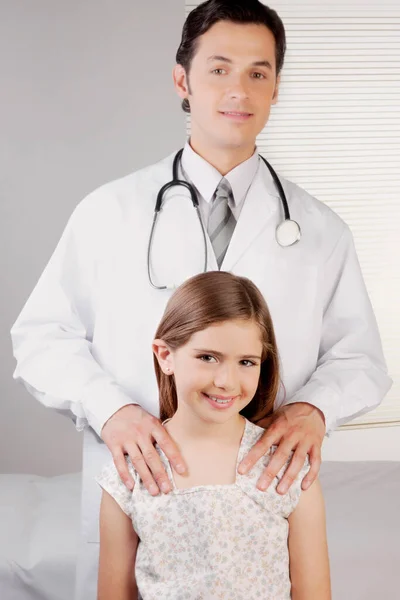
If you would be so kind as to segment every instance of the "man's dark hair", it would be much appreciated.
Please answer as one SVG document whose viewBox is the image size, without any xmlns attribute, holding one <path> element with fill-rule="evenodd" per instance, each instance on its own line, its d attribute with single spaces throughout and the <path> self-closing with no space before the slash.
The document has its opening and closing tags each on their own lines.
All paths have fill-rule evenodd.
<svg viewBox="0 0 400 600">
<path fill-rule="evenodd" d="M 261 24 L 266 26 L 274 36 L 275 40 L 276 75 L 278 75 L 283 67 L 284 57 L 286 49 L 286 39 L 284 26 L 277 12 L 256 0 L 207 0 L 190 12 L 183 27 L 181 43 L 176 54 L 176 62 L 184 67 L 188 80 L 191 64 L 198 47 L 198 38 L 205 33 L 216 23 L 220 21 L 230 21 L 234 23 L 251 24 Z M 189 101 L 185 98 L 182 102 L 182 108 L 185 112 L 190 113 Z"/>
</svg>

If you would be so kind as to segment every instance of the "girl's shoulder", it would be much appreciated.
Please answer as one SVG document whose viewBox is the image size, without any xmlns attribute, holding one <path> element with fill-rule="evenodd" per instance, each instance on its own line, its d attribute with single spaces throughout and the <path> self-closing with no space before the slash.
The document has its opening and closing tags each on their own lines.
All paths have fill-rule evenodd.
<svg viewBox="0 0 400 600">
<path fill-rule="evenodd" d="M 95 479 L 95 480 L 102 488 L 104 490 L 111 495 L 123 511 L 129 516 L 131 516 L 132 506 L 132 490 L 128 489 L 120 477 L 113 461 L 111 460 L 105 464 L 100 473 Z M 129 472 L 136 485 L 138 479 L 138 475 L 129 457 L 126 457 L 126 460 Z"/>
<path fill-rule="evenodd" d="M 253 423 L 247 419 L 245 419 L 245 428 L 243 436 L 242 445 L 248 446 L 250 443 L 251 447 L 265 432 L 265 429 Z"/>
</svg>

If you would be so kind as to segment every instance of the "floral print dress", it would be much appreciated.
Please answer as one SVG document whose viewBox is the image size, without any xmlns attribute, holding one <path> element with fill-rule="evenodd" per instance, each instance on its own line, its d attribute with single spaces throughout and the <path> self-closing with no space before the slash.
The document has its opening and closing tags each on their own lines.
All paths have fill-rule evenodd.
<svg viewBox="0 0 400 600">
<path fill-rule="evenodd" d="M 275 450 L 261 458 L 247 475 L 236 474 L 236 481 L 232 484 L 200 486 L 177 490 L 169 462 L 162 450 L 156 446 L 170 478 L 173 489 L 169 494 L 154 497 L 149 494 L 129 460 L 129 468 L 135 481 L 134 491 L 128 490 L 120 479 L 113 463 L 107 464 L 96 480 L 116 501 L 124 512 L 132 519 L 133 526 L 140 540 L 136 558 L 135 572 L 137 584 L 142 600 L 291 600 L 288 545 L 288 517 L 297 505 L 301 491 L 301 482 L 309 467 L 308 459 L 286 496 L 278 494 L 276 488 L 284 472 L 285 466 L 265 492 L 256 488 L 257 480 Z M 238 465 L 265 430 L 246 420 L 245 427 L 238 454 Z"/>
</svg>

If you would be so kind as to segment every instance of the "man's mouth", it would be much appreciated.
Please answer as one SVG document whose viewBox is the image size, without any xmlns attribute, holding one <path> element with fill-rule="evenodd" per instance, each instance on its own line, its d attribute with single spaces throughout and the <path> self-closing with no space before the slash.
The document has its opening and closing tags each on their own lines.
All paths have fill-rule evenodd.
<svg viewBox="0 0 400 600">
<path fill-rule="evenodd" d="M 223 111 L 225 115 L 226 114 L 230 114 L 240 116 L 250 116 L 251 114 L 251 113 L 239 111 Z"/>
<path fill-rule="evenodd" d="M 243 122 L 248 120 L 253 116 L 252 113 L 245 112 L 239 111 L 221 111 L 220 114 L 231 120 L 241 122 Z"/>
</svg>

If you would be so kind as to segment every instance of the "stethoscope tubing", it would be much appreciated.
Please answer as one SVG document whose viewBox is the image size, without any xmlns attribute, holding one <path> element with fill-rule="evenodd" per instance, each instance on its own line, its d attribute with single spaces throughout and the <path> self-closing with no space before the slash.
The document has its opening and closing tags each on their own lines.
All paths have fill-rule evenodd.
<svg viewBox="0 0 400 600">
<path fill-rule="evenodd" d="M 164 196 L 169 189 L 176 186 L 183 186 L 189 191 L 193 207 L 195 208 L 202 232 L 205 252 L 204 263 L 204 273 L 207 269 L 208 257 L 208 248 L 205 228 L 200 213 L 198 197 L 193 185 L 183 179 L 179 179 L 178 170 L 184 148 L 182 148 L 177 153 L 174 158 L 172 171 L 173 179 L 162 186 L 158 193 L 155 206 L 147 253 L 147 262 L 148 278 L 151 285 L 154 289 L 161 290 L 169 289 L 168 286 L 158 286 L 152 281 L 150 264 L 151 256 L 151 251 L 155 228 L 158 216 L 161 210 Z M 300 238 L 301 232 L 298 223 L 291 220 L 287 199 L 282 185 L 277 174 L 270 164 L 263 156 L 259 155 L 269 170 L 278 189 L 279 194 L 284 213 L 284 221 L 280 224 L 287 223 L 298 226 L 298 237 L 293 243 L 297 242 Z M 291 243 L 286 245 L 293 245 Z"/>
</svg>

